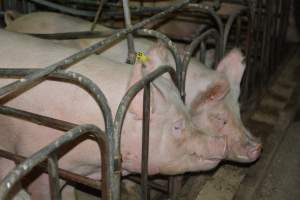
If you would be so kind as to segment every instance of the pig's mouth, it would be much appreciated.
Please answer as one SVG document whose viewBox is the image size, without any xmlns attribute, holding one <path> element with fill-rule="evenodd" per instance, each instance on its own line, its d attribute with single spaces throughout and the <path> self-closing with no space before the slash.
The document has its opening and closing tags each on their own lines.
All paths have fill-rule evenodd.
<svg viewBox="0 0 300 200">
<path fill-rule="evenodd" d="M 228 138 L 225 136 L 223 136 L 224 140 L 222 147 L 215 148 L 216 150 L 214 151 L 213 149 L 211 155 L 207 156 L 199 155 L 198 156 L 195 152 L 192 156 L 198 157 L 196 159 L 204 161 L 213 163 L 218 162 L 226 157 L 228 153 Z"/>
</svg>

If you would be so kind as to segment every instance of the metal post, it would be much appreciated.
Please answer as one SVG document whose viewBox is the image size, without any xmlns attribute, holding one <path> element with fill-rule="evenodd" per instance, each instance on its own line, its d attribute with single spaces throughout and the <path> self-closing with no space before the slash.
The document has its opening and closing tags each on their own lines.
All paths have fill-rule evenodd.
<svg viewBox="0 0 300 200">
<path fill-rule="evenodd" d="M 135 54 L 134 43 L 133 34 L 131 33 L 130 32 L 127 36 L 128 54 L 127 63 L 132 64 L 134 64 L 135 60 Z M 122 0 L 123 2 L 124 15 L 126 28 L 131 28 L 131 17 L 129 8 L 129 4 L 128 0 Z"/>
<path fill-rule="evenodd" d="M 144 88 L 143 105 L 143 125 L 142 130 L 143 132 L 142 141 L 142 187 L 141 200 L 146 200 L 150 199 L 150 195 L 148 185 L 148 167 L 149 147 L 149 131 L 150 111 L 150 83 L 147 83 Z"/>
</svg>

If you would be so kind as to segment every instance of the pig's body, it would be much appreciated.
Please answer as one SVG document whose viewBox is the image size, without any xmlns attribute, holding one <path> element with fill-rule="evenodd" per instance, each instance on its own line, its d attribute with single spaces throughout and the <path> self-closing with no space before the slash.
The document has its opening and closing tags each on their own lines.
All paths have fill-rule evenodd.
<svg viewBox="0 0 300 200">
<path fill-rule="evenodd" d="M 152 106 L 156 108 L 152 110 L 150 124 L 149 174 L 176 174 L 191 171 L 207 170 L 216 166 L 225 157 L 226 147 L 225 137 L 218 137 L 208 134 L 203 134 L 195 129 L 187 110 L 179 98 L 178 92 L 168 80 L 161 80 L 155 85 L 159 92 L 152 88 Z M 45 81 L 39 85 L 15 98 L 7 101 L 6 105 L 52 117 L 61 119 L 80 124 L 85 123 L 93 123 L 103 129 L 103 120 L 100 110 L 90 96 L 78 87 L 65 83 Z M 75 50 L 58 46 L 50 42 L 3 31 L 0 31 L 0 58 L 1 66 L 17 68 L 21 67 L 43 67 L 51 64 L 75 52 Z M 101 59 L 97 56 L 93 56 L 75 65 L 71 69 L 88 77 L 94 81 L 106 95 L 114 116 L 118 105 L 127 88 L 128 83 L 132 83 L 141 78 L 138 71 L 142 65 L 131 66 L 112 62 L 106 59 Z M 30 155 L 60 136 L 61 132 L 9 117 L 1 116 L 0 122 L 1 126 L 0 147 L 5 150 L 26 156 Z M 140 172 L 141 142 L 141 120 L 137 118 L 141 105 L 140 99 L 134 101 L 132 107 L 138 107 L 127 114 L 122 133 L 121 148 L 123 161 L 122 165 L 123 169 L 129 172 Z M 60 167 L 85 175 L 95 177 L 95 172 L 99 172 L 100 164 L 100 158 L 96 144 L 91 141 L 85 141 L 65 156 L 60 162 Z M 39 183 L 32 187 L 32 199 L 45 199 L 48 193 L 46 188 L 36 190 L 35 187 L 47 187 L 46 183 Z M 6 159 L 0 159 L 0 174 L 2 179 L 12 165 Z M 0 86 L 2 86 L 10 82 L 1 78 Z"/>
<path fill-rule="evenodd" d="M 72 32 L 89 31 L 91 27 L 92 23 L 91 22 L 74 17 L 58 13 L 50 12 L 37 12 L 26 15 L 24 15 L 11 22 L 7 25 L 5 29 L 9 31 L 24 33 L 57 33 Z M 123 63 L 126 62 L 127 56 L 127 41 L 123 39 L 117 43 L 102 51 L 101 56 L 115 60 Z M 81 49 L 85 48 L 92 44 L 105 38 L 100 38 L 98 39 L 87 39 L 67 40 L 63 40 L 53 41 L 56 43 L 62 44 L 66 46 L 74 48 Z M 136 38 L 135 43 L 136 51 L 141 51 L 150 48 L 154 43 L 146 39 L 142 39 Z M 97 25 L 95 30 L 100 31 L 108 31 L 112 29 L 100 25 Z"/>
<path fill-rule="evenodd" d="M 259 148 L 259 144 L 245 128 L 241 121 L 238 99 L 240 92 L 240 81 L 244 72 L 245 66 L 242 62 L 243 56 L 238 50 L 234 50 L 217 66 L 217 70 L 215 71 L 205 66 L 193 58 L 190 60 L 186 77 L 186 103 L 188 107 L 194 114 L 194 118 L 195 122 L 200 129 L 211 131 L 212 133 L 226 135 L 230 138 L 232 150 L 228 152 L 229 159 L 245 162 L 252 161 L 256 159 L 260 153 Z M 13 31 L 22 32 L 41 33 L 41 24 L 44 24 L 42 33 L 50 33 L 59 32 L 82 31 L 90 27 L 90 22 L 80 20 L 80 23 L 74 23 L 75 18 L 55 13 L 39 12 L 26 15 L 17 19 L 8 25 L 7 29 Z M 124 62 L 127 56 L 127 49 L 126 40 L 115 45 L 101 54 L 102 55 L 115 61 Z M 162 50 L 153 57 L 159 58 L 165 55 L 165 60 L 156 59 L 151 62 L 156 62 L 155 66 L 166 64 L 174 66 L 174 61 L 170 53 L 164 52 L 166 50 Z M 137 49 L 146 52 L 153 42 L 143 39 L 138 39 L 134 41 Z M 224 6 L 222 13 L 230 12 L 236 9 L 229 6 Z M 215 99 L 200 99 L 206 95 L 215 95 Z M 67 26 L 63 29 L 61 24 L 73 24 L 74 26 Z M 101 26 L 97 26 L 98 30 L 101 30 Z M 60 24 L 58 29 L 56 24 Z M 84 23 L 89 24 L 83 26 Z M 224 123 L 224 127 L 220 124 Z M 31 22 L 34 18 L 34 23 Z M 22 29 L 19 28 L 21 25 Z"/>
<path fill-rule="evenodd" d="M 48 12 L 35 12 L 29 14 L 18 17 L 16 19 L 6 20 L 7 22 L 6 30 L 14 32 L 27 33 L 38 33 L 45 34 L 71 32 L 89 31 L 92 24 L 91 22 L 78 18 L 72 16 L 66 15 L 60 13 Z M 127 43 L 126 39 L 124 39 L 119 41 L 102 51 L 100 55 L 107 58 L 123 63 L 126 62 L 128 53 Z M 88 39 L 66 40 L 51 40 L 55 42 L 55 43 L 62 44 L 69 47 L 81 49 L 85 48 L 92 44 L 96 43 L 98 41 L 103 40 L 103 37 L 98 39 Z M 161 30 L 167 30 L 173 27 L 173 30 L 180 30 L 185 32 L 184 35 L 188 35 L 195 31 L 194 29 L 188 29 L 184 27 L 186 26 L 185 22 L 179 21 L 177 24 L 177 21 L 171 21 L 171 22 L 161 26 Z M 150 40 L 141 38 L 135 38 L 134 40 L 135 50 L 144 52 L 152 46 L 154 42 Z M 96 30 L 102 32 L 113 30 L 99 24 L 96 26 Z M 209 66 L 213 66 L 212 65 L 211 59 L 207 53 L 205 61 L 205 64 Z M 184 49 L 184 45 L 177 43 L 176 45 L 181 51 Z M 5 13 L 8 15 L 12 15 L 13 11 L 10 11 Z M 176 34 L 180 31 L 176 31 L 175 35 Z M 179 35 L 183 35 L 180 32 Z M 8 16 L 5 18 L 9 18 Z"/>
</svg>

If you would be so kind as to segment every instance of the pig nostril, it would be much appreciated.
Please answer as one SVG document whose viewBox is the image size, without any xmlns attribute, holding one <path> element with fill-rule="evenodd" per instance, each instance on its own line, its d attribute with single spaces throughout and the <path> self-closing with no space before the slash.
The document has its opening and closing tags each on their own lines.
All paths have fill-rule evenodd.
<svg viewBox="0 0 300 200">
<path fill-rule="evenodd" d="M 253 159 L 257 159 L 260 154 L 262 150 L 262 146 L 263 145 L 259 144 L 249 150 L 248 154 L 249 158 Z"/>
</svg>

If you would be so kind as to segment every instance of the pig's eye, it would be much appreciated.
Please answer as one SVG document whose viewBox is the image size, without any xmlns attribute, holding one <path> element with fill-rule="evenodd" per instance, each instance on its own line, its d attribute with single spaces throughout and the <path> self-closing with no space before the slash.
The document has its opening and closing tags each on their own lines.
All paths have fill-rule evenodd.
<svg viewBox="0 0 300 200">
<path fill-rule="evenodd" d="M 223 128 L 228 122 L 227 114 L 225 113 L 218 113 L 211 115 L 210 118 L 211 121 L 216 128 L 219 129 Z"/>
<path fill-rule="evenodd" d="M 185 127 L 184 121 L 183 120 L 180 120 L 176 121 L 173 125 L 173 131 L 172 131 L 175 136 L 180 136 L 182 131 Z"/>
</svg>

